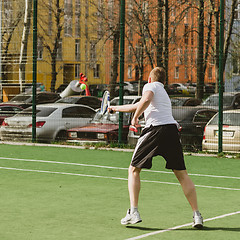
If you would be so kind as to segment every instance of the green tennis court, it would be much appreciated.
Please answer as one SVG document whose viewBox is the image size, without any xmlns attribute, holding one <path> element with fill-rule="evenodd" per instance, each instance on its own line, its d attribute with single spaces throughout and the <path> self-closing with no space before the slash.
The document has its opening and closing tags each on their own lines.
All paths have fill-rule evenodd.
<svg viewBox="0 0 240 240">
<path fill-rule="evenodd" d="M 149 171 L 141 172 L 142 184 L 139 208 L 143 222 L 137 225 L 127 227 L 121 226 L 120 219 L 124 217 L 129 206 L 127 183 L 127 169 L 131 158 L 132 152 L 97 150 L 75 148 L 36 146 L 17 146 L 0 144 L 0 183 L 1 193 L 0 202 L 1 206 L 0 239 L 7 240 L 37 240 L 108 239 L 222 239 L 239 239 L 240 225 L 240 192 L 239 159 L 219 158 L 204 156 L 185 156 L 186 164 L 191 177 L 196 185 L 201 213 L 206 221 L 204 230 L 196 230 L 191 228 L 192 213 L 179 185 L 173 174 L 165 168 L 164 160 L 159 157 L 155 158 L 153 168 Z"/>
</svg>

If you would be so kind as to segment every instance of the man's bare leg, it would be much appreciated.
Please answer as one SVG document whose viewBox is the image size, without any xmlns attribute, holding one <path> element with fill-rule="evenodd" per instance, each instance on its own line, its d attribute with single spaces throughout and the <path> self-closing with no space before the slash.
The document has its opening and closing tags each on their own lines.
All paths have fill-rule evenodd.
<svg viewBox="0 0 240 240">
<path fill-rule="evenodd" d="M 184 193 L 193 211 L 198 211 L 197 196 L 194 183 L 193 183 L 191 179 L 188 175 L 186 170 L 173 170 L 174 173 L 181 185 Z"/>
<path fill-rule="evenodd" d="M 131 166 L 129 167 L 128 176 L 128 186 L 130 201 L 131 208 L 137 208 L 138 206 L 138 202 L 140 190 L 140 172 L 141 170 L 142 169 Z"/>
<path fill-rule="evenodd" d="M 141 170 L 142 169 L 131 166 L 129 167 L 128 184 L 128 185 L 130 201 L 131 208 L 129 210 L 128 208 L 127 215 L 122 219 L 121 220 L 121 224 L 124 225 L 131 224 L 135 224 L 141 222 L 142 222 L 142 220 L 138 211 L 138 202 L 140 190 L 140 172 Z"/>
</svg>

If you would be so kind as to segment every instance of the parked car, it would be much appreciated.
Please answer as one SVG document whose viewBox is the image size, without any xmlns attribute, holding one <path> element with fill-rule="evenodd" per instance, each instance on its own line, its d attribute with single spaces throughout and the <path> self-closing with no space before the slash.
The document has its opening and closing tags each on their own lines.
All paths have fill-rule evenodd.
<svg viewBox="0 0 240 240">
<path fill-rule="evenodd" d="M 206 83 L 204 86 L 204 92 L 207 93 L 211 93 L 211 94 L 215 93 L 215 85 L 217 84 L 213 83 Z"/>
<path fill-rule="evenodd" d="M 55 102 L 58 103 L 65 103 L 76 104 L 80 104 L 85 105 L 91 107 L 95 109 L 97 109 L 101 107 L 101 100 L 99 98 L 92 96 L 68 96 L 70 97 L 65 97 L 60 99 Z"/>
<path fill-rule="evenodd" d="M 56 89 L 56 93 L 60 93 L 59 94 L 63 92 L 69 84 L 70 83 L 64 83 L 66 84 L 62 84 Z"/>
<path fill-rule="evenodd" d="M 137 102 L 141 99 L 141 96 L 124 96 L 123 101 L 124 106 L 126 104 L 133 104 Z M 113 106 L 119 105 L 119 97 L 116 97 L 112 99 L 110 103 L 110 105 L 114 105 Z"/>
<path fill-rule="evenodd" d="M 137 95 L 138 92 L 137 91 L 136 87 L 130 82 L 124 82 L 123 87 L 123 92 L 124 96 L 133 95 Z M 119 84 L 117 84 L 117 86 L 115 88 L 115 96 L 118 96 L 119 94 Z"/>
<path fill-rule="evenodd" d="M 201 100 L 195 98 L 189 97 L 172 97 L 174 98 L 170 98 L 172 106 L 196 106 L 201 104 Z"/>
<path fill-rule="evenodd" d="M 22 111 L 24 109 L 21 107 L 9 104 L 0 104 L 0 125 L 1 125 L 5 118 L 13 116 Z"/>
<path fill-rule="evenodd" d="M 187 91 L 192 94 L 195 94 L 197 85 L 195 84 L 197 83 L 187 83 L 183 85 L 187 87 Z"/>
<path fill-rule="evenodd" d="M 188 89 L 186 88 L 188 87 L 181 83 L 172 83 L 174 84 L 170 84 L 168 87 L 167 91 L 170 95 L 171 93 L 173 94 L 184 94 L 189 93 Z"/>
<path fill-rule="evenodd" d="M 222 145 L 223 151 L 230 152 L 240 152 L 240 109 L 236 109 L 238 110 L 229 110 L 223 111 L 223 122 L 222 141 Z M 207 124 L 205 128 L 204 133 L 202 144 L 202 149 L 204 150 L 217 152 L 218 150 L 218 114 L 216 114 Z"/>
<path fill-rule="evenodd" d="M 44 104 L 36 106 L 36 136 L 38 141 L 46 142 L 50 142 L 56 140 L 65 140 L 67 136 L 67 129 L 69 129 L 78 126 L 84 126 L 88 124 L 93 118 L 96 113 L 94 109 L 87 106 L 82 105 L 70 104 L 59 104 L 56 103 L 52 104 Z M 0 129 L 1 140 L 20 141 L 27 141 L 31 140 L 32 136 L 32 107 L 26 109 L 14 116 L 9 118 L 5 119 Z"/>
<path fill-rule="evenodd" d="M 107 88 L 109 88 L 108 84 L 92 84 L 90 85 L 89 86 L 89 90 L 92 96 L 101 97 L 102 97 L 105 90 L 110 90 Z"/>
<path fill-rule="evenodd" d="M 32 106 L 32 93 L 28 92 L 27 92 L 16 95 L 17 96 L 13 97 L 10 101 L 2 104 L 9 104 L 25 108 Z M 37 92 L 36 95 L 36 104 L 52 103 L 56 102 L 60 98 L 59 94 L 50 92 Z"/>
<path fill-rule="evenodd" d="M 133 94 L 138 95 L 139 81 L 131 81 L 132 86 L 133 84 L 134 91 L 135 93 Z M 148 81 L 141 81 L 140 84 L 140 96 L 142 94 L 142 90 L 144 86 L 147 82 Z"/>
<path fill-rule="evenodd" d="M 174 119 L 179 123 L 180 127 L 181 142 L 185 150 L 189 150 L 194 151 L 201 150 L 201 146 L 203 135 L 204 128 L 207 122 L 211 119 L 213 115 L 215 115 L 217 111 L 213 109 L 210 109 L 198 106 L 192 107 L 186 106 L 184 107 L 173 107 L 172 110 Z M 139 121 L 138 132 L 129 131 L 128 137 L 128 141 L 130 145 L 135 145 L 143 128 L 145 127 L 145 122 L 143 116 Z"/>
<path fill-rule="evenodd" d="M 240 91 L 240 86 L 239 86 L 235 88 L 235 91 Z"/>
<path fill-rule="evenodd" d="M 235 109 L 239 109 L 240 107 L 240 92 L 224 92 L 223 95 L 223 109 L 226 110 Z M 216 109 L 218 109 L 219 105 L 219 94 L 217 93 L 218 94 L 213 94 L 211 95 L 205 100 L 200 104 L 203 106 L 208 107 Z"/>
<path fill-rule="evenodd" d="M 79 127 L 68 130 L 68 141 L 73 142 L 83 142 L 81 141 L 90 142 L 103 142 L 107 143 L 118 140 L 119 120 L 119 112 L 112 114 L 107 113 L 103 115 L 97 112 L 91 123 L 84 127 Z M 127 138 L 128 130 L 130 123 L 130 113 L 123 113 L 123 125 L 122 140 L 127 143 Z M 130 104 L 139 101 L 141 97 L 135 96 L 124 96 L 124 104 Z M 111 100 L 110 105 L 119 105 L 119 98 L 117 97 Z"/>
</svg>

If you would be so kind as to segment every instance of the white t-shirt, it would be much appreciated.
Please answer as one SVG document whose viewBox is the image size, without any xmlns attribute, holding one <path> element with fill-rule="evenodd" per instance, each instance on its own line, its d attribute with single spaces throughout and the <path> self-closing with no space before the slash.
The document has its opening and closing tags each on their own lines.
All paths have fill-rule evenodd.
<svg viewBox="0 0 240 240">
<path fill-rule="evenodd" d="M 143 94 L 147 91 L 152 91 L 154 95 L 152 100 L 150 104 L 144 112 L 145 121 L 146 123 L 146 127 L 148 127 L 151 125 L 155 126 L 169 124 L 177 124 L 172 115 L 172 111 L 171 102 L 169 97 L 165 89 L 163 84 L 159 82 L 155 82 L 151 83 L 148 83 L 144 85 L 143 90 Z"/>
</svg>

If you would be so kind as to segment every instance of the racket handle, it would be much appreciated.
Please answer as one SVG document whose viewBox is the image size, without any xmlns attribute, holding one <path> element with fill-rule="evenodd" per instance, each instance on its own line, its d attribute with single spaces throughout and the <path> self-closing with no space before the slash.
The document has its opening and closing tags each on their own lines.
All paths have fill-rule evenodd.
<svg viewBox="0 0 240 240">
<path fill-rule="evenodd" d="M 134 132 L 138 132 L 137 128 L 135 126 L 131 125 L 130 124 L 129 130 Z"/>
<path fill-rule="evenodd" d="M 112 109 L 108 112 L 111 114 L 115 113 L 114 112 Z"/>
</svg>

